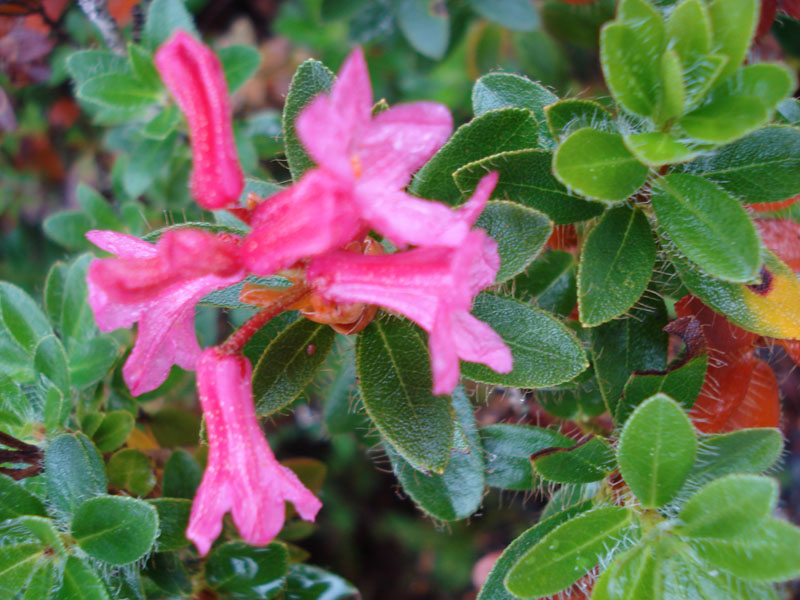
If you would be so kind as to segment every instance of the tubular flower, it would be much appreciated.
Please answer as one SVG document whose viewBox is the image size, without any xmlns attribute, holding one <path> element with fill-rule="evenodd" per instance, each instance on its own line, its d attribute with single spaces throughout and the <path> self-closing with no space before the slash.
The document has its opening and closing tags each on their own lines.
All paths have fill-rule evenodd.
<svg viewBox="0 0 800 600">
<path fill-rule="evenodd" d="M 322 503 L 303 485 L 292 471 L 277 462 L 259 426 L 255 411 L 251 387 L 252 370 L 249 361 L 241 356 L 220 355 L 215 347 L 203 351 L 198 363 L 198 390 L 205 419 L 209 448 L 207 467 L 195 497 L 186 536 L 196 545 L 201 555 L 205 555 L 221 531 L 223 515 L 229 510 L 243 539 L 251 545 L 266 545 L 278 534 L 284 523 L 286 501 L 292 502 L 303 520 L 313 521 Z"/>
<path fill-rule="evenodd" d="M 89 303 L 93 310 L 98 327 L 104 332 L 140 323 L 135 346 L 123 369 L 123 376 L 132 393 L 138 395 L 155 389 L 165 380 L 173 363 L 189 371 L 194 368 L 201 351 L 198 344 L 194 327 L 194 306 L 204 296 L 212 291 L 232 285 L 245 277 L 238 256 L 238 239 L 228 235 L 215 236 L 201 231 L 185 229 L 166 232 L 155 246 L 132 236 L 111 231 L 90 231 L 86 237 L 98 247 L 117 256 L 117 258 L 97 259 L 91 263 L 88 273 Z"/>
<path fill-rule="evenodd" d="M 460 372 L 459 359 L 482 363 L 502 374 L 512 369 L 512 355 L 500 336 L 486 324 L 470 314 L 473 298 L 483 289 L 493 283 L 499 264 L 496 243 L 480 229 L 469 233 L 462 246 L 455 248 L 419 248 L 390 255 L 363 255 L 337 251 L 311 261 L 307 271 L 307 280 L 321 296 L 339 302 L 375 304 L 403 314 L 428 332 L 435 394 L 450 393 L 457 385 Z"/>
<path fill-rule="evenodd" d="M 237 156 L 232 127 L 232 111 L 221 63 L 213 51 L 184 31 L 178 30 L 168 41 L 159 48 L 154 57 L 155 64 L 165 84 L 188 120 L 193 158 L 193 170 L 191 178 L 191 188 L 193 196 L 202 207 L 208 209 L 219 209 L 228 207 L 236 203 L 244 187 L 244 178 Z"/>
</svg>

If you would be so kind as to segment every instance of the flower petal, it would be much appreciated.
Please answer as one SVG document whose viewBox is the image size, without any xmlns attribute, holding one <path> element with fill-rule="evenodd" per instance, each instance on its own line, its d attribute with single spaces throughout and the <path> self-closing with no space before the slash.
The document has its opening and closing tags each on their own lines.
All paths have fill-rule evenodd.
<svg viewBox="0 0 800 600">
<path fill-rule="evenodd" d="M 461 359 L 470 362 L 482 363 L 498 373 L 507 373 L 511 371 L 513 366 L 513 359 L 511 351 L 501 337 L 487 324 L 465 311 L 453 312 L 452 319 L 452 343 Z"/>
</svg>

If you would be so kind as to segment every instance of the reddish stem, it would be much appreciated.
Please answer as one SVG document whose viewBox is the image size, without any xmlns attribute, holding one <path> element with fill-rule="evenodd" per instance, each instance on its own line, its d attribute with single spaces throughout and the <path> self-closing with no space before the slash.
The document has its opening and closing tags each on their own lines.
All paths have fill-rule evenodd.
<svg viewBox="0 0 800 600">
<path fill-rule="evenodd" d="M 305 283 L 298 283 L 287 289 L 286 292 L 276 297 L 272 303 L 256 314 L 232 334 L 219 348 L 218 352 L 222 355 L 235 355 L 240 353 L 250 338 L 270 320 L 286 310 L 311 292 L 310 288 Z"/>
</svg>

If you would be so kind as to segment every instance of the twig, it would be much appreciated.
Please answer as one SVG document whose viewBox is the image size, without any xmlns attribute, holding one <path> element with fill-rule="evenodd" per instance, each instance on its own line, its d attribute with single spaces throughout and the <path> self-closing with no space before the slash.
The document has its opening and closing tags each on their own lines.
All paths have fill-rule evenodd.
<svg viewBox="0 0 800 600">
<path fill-rule="evenodd" d="M 115 22 L 108 10 L 107 5 L 105 0 L 78 0 L 78 4 L 89 20 L 97 27 L 109 49 L 116 54 L 123 55 L 125 51 L 124 46 L 124 42 Z"/>
<path fill-rule="evenodd" d="M 5 463 L 18 463 L 29 464 L 30 466 L 23 469 L 19 469 L 7 467 L 0 467 L 0 473 L 7 475 L 16 480 L 37 475 L 44 471 L 43 462 L 44 455 L 38 447 L 24 442 L 0 431 L 0 444 L 16 449 L 12 450 L 0 449 L 0 464 Z"/>
</svg>

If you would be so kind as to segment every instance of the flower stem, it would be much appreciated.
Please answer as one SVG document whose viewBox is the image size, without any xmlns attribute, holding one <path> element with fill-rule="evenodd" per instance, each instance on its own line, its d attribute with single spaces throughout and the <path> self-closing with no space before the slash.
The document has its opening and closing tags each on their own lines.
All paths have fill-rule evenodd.
<svg viewBox="0 0 800 600">
<path fill-rule="evenodd" d="M 232 355 L 239 354 L 252 336 L 271 319 L 286 310 L 311 292 L 310 287 L 304 283 L 297 283 L 275 298 L 273 302 L 251 318 L 232 334 L 219 348 L 218 353 L 224 355 Z"/>
</svg>

